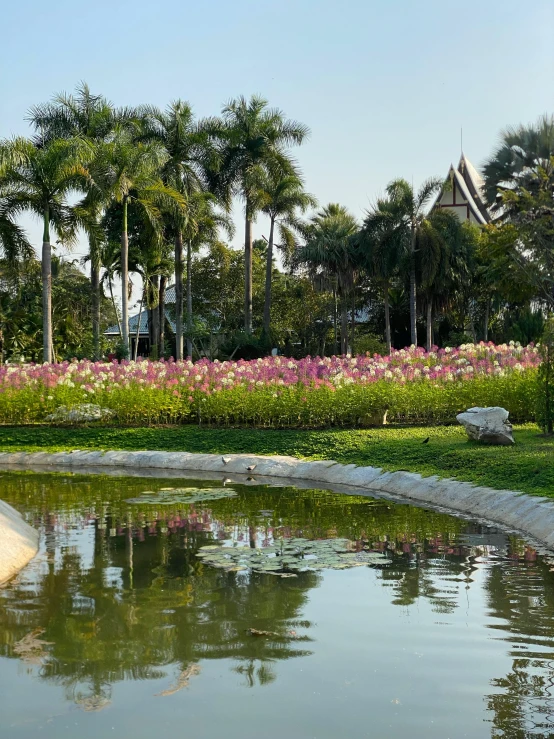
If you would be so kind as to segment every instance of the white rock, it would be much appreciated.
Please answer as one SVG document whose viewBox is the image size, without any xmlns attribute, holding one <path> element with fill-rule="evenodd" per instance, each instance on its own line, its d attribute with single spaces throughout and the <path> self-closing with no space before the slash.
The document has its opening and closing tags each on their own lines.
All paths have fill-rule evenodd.
<svg viewBox="0 0 554 739">
<path fill-rule="evenodd" d="M 112 416 L 114 412 L 110 409 L 105 408 L 92 404 L 81 404 L 69 409 L 65 406 L 58 407 L 55 412 L 46 417 L 46 421 L 62 423 L 80 423 L 101 420 Z"/>
<path fill-rule="evenodd" d="M 489 407 L 485 408 L 477 407 L 472 407 L 465 412 L 457 415 L 457 420 L 465 429 L 470 439 L 471 439 L 494 445 L 511 445 L 515 443 L 512 432 L 512 425 L 508 422 L 509 413 L 504 408 L 498 407 Z"/>
<path fill-rule="evenodd" d="M 6 503 L 0 500 L 0 585 L 12 577 L 34 557 L 38 550 L 38 532 L 26 523 L 18 512 Z"/>
</svg>

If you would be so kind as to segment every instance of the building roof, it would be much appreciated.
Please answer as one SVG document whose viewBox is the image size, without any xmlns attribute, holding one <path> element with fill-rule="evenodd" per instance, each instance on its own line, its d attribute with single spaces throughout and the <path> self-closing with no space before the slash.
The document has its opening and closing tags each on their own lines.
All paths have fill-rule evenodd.
<svg viewBox="0 0 554 739">
<path fill-rule="evenodd" d="M 455 183 L 462 194 L 473 216 L 478 223 L 482 225 L 489 223 L 492 219 L 484 198 L 484 180 L 469 159 L 462 153 L 457 168 L 451 165 L 447 179 Z M 440 204 L 445 192 L 444 187 L 438 195 L 433 207 L 449 207 L 448 203 Z"/>
<path fill-rule="evenodd" d="M 140 322 L 139 337 L 149 337 L 148 311 L 145 308 L 140 315 Z M 136 336 L 139 319 L 139 314 L 134 315 L 129 317 L 129 333 L 131 337 Z M 104 336 L 119 336 L 119 327 L 115 324 L 104 331 Z M 171 330 L 175 333 L 176 329 L 174 322 L 166 309 L 165 313 L 165 317 L 170 326 Z"/>
</svg>

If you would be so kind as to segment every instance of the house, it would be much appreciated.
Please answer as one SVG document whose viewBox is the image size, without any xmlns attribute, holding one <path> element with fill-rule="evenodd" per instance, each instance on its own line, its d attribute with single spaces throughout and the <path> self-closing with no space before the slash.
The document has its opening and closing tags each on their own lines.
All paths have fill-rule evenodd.
<svg viewBox="0 0 554 739">
<path fill-rule="evenodd" d="M 458 167 L 451 166 L 446 181 L 450 183 L 450 187 L 444 187 L 438 196 L 433 207 L 447 208 L 453 211 L 461 221 L 468 221 L 473 224 L 484 225 L 491 222 L 492 218 L 484 198 L 484 181 L 480 174 L 462 152 Z"/>
<path fill-rule="evenodd" d="M 135 348 L 137 340 L 137 328 L 138 330 L 138 347 L 137 356 L 149 356 L 151 349 L 151 340 L 149 328 L 149 311 L 144 307 L 140 314 L 135 314 L 129 317 L 129 321 L 130 351 L 131 357 L 135 357 Z M 175 335 L 176 329 L 174 317 L 175 313 L 174 306 L 176 301 L 175 294 L 175 286 L 170 286 L 166 289 L 165 296 L 165 324 L 166 336 L 169 332 L 168 340 L 172 343 Z M 118 324 L 110 327 L 104 333 L 104 337 L 112 339 L 117 339 L 121 336 Z"/>
</svg>

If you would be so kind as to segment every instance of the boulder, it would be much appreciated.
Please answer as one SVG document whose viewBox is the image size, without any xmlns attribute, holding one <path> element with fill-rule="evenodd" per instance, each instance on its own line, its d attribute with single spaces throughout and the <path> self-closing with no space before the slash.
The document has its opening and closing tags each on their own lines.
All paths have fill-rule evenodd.
<svg viewBox="0 0 554 739">
<path fill-rule="evenodd" d="M 113 410 L 105 408 L 92 404 L 82 404 L 69 408 L 65 406 L 60 406 L 51 414 L 47 416 L 45 420 L 49 422 L 64 423 L 79 423 L 102 420 L 110 417 L 114 414 Z"/>
<path fill-rule="evenodd" d="M 500 407 L 472 407 L 465 412 L 457 415 L 457 420 L 465 429 L 469 438 L 478 441 L 488 444 L 497 445 L 511 445 L 515 443 L 512 432 L 512 426 L 508 420 L 509 415 L 508 411 Z"/>
<path fill-rule="evenodd" d="M 0 586 L 12 577 L 34 557 L 38 550 L 38 543 L 39 537 L 38 532 L 26 523 L 18 512 L 6 503 L 0 500 Z"/>
</svg>

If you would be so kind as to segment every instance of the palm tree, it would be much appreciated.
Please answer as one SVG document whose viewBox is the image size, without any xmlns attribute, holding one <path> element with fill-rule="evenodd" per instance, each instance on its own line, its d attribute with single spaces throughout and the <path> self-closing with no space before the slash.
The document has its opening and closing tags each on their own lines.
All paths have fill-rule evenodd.
<svg viewBox="0 0 554 739">
<path fill-rule="evenodd" d="M 469 230 L 465 231 L 458 217 L 449 210 L 436 208 L 422 223 L 417 233 L 416 252 L 416 265 L 422 296 L 426 305 L 426 350 L 430 351 L 433 344 L 433 309 L 446 307 L 454 290 L 461 291 L 467 280 L 471 258 L 470 249 L 470 236 L 474 233 Z"/>
<path fill-rule="evenodd" d="M 186 329 L 187 343 L 187 356 L 192 357 L 192 326 L 193 314 L 192 291 L 192 253 L 197 251 L 203 246 L 208 246 L 217 243 L 220 229 L 225 230 L 231 239 L 234 234 L 234 226 L 227 213 L 216 209 L 217 203 L 216 197 L 211 193 L 199 191 L 193 194 L 189 199 L 186 219 L 182 233 L 186 241 L 187 246 L 186 261 L 186 301 L 187 323 Z"/>
<path fill-rule="evenodd" d="M 391 353 L 392 346 L 390 312 L 390 294 L 392 282 L 399 272 L 403 257 L 404 245 L 403 230 L 396 217 L 396 207 L 390 198 L 379 198 L 374 206 L 366 215 L 362 229 L 356 239 L 357 250 L 356 261 L 380 286 L 383 292 L 385 321 L 385 337 L 388 353 Z"/>
<path fill-rule="evenodd" d="M 62 138 L 67 139 L 77 136 L 86 138 L 95 144 L 107 141 L 113 134 L 116 127 L 125 121 L 129 122 L 136 117 L 132 110 L 124 109 L 115 109 L 105 97 L 92 94 L 87 84 L 83 83 L 77 87 L 75 96 L 62 93 L 55 95 L 51 101 L 31 108 L 27 117 L 36 130 L 35 141 L 41 147 L 47 142 Z M 92 303 L 93 354 L 95 359 L 99 359 L 100 349 L 100 279 L 101 263 L 99 258 L 101 241 L 98 226 L 105 204 L 98 189 L 94 188 L 87 195 L 80 212 L 81 217 L 81 226 L 87 234 L 89 245 L 91 272 Z"/>
<path fill-rule="evenodd" d="M 127 129 L 120 128 L 112 140 L 100 146 L 95 164 L 95 182 L 105 194 L 106 199 L 110 197 L 121 206 L 121 267 L 122 289 L 122 344 L 129 350 L 128 280 L 129 276 L 128 206 L 132 201 L 139 207 L 144 218 L 152 229 L 161 236 L 162 222 L 162 210 L 170 213 L 177 212 L 185 205 L 182 195 L 162 182 L 160 174 L 167 159 L 167 151 L 157 142 L 146 142 L 136 141 Z"/>
<path fill-rule="evenodd" d="M 306 265 L 313 279 L 319 279 L 323 285 L 333 284 L 333 290 L 340 298 L 341 320 L 341 353 L 346 354 L 348 350 L 348 298 L 354 283 L 355 262 L 353 237 L 358 233 L 359 227 L 355 217 L 343 206 L 336 204 L 329 204 L 316 214 L 303 229 L 306 243 L 296 251 L 295 263 Z"/>
<path fill-rule="evenodd" d="M 268 101 L 258 96 L 253 96 L 248 100 L 242 96 L 227 103 L 222 110 L 222 120 L 213 124 L 213 133 L 219 140 L 221 153 L 219 187 L 220 192 L 230 191 L 240 196 L 245 205 L 245 332 L 252 334 L 252 223 L 256 212 L 255 203 L 255 187 L 256 173 L 260 167 L 272 173 L 295 174 L 294 166 L 287 151 L 288 146 L 302 143 L 310 133 L 308 127 L 298 122 L 285 119 L 283 111 L 268 108 Z"/>
<path fill-rule="evenodd" d="M 11 192 L 10 204 L 14 211 L 30 210 L 43 221 L 42 268 L 43 298 L 43 362 L 50 363 L 53 357 L 52 336 L 52 267 L 51 226 L 56 231 L 59 241 L 72 246 L 76 237 L 77 220 L 68 199 L 72 194 L 87 187 L 90 179 L 86 166 L 92 157 L 92 146 L 80 137 L 69 140 L 56 139 L 39 148 L 30 140 L 19 138 L 1 144 L 2 154 L 0 158 L 5 161 L 11 160 L 11 165 L 6 166 L 3 178 L 4 185 Z"/>
<path fill-rule="evenodd" d="M 304 190 L 304 184 L 302 180 L 297 174 L 281 175 L 260 168 L 255 176 L 255 207 L 268 216 L 270 223 L 266 260 L 265 297 L 264 303 L 263 330 L 264 335 L 269 339 L 270 333 L 271 309 L 271 300 L 275 228 L 276 224 L 279 232 L 280 248 L 285 250 L 287 257 L 291 255 L 295 245 L 295 237 L 294 232 L 302 228 L 298 216 L 305 213 L 309 208 L 318 205 L 315 197 Z"/>
<path fill-rule="evenodd" d="M 523 178 L 527 180 L 526 184 L 529 185 L 529 180 L 542 168 L 551 178 L 554 173 L 554 115 L 543 115 L 535 125 L 521 125 L 517 127 L 509 127 L 501 134 L 501 142 L 483 168 L 485 184 L 485 196 L 491 207 L 499 211 L 503 206 L 502 192 L 518 186 Z"/>
<path fill-rule="evenodd" d="M 142 138 L 147 141 L 151 140 L 158 141 L 166 150 L 167 158 L 161 172 L 163 182 L 181 194 L 189 207 L 189 202 L 199 193 L 206 191 L 210 174 L 217 168 L 217 153 L 209 132 L 211 128 L 205 121 L 195 122 L 191 106 L 186 102 L 178 100 L 169 105 L 165 111 L 150 107 L 141 108 L 142 122 Z M 186 229 L 190 230 L 191 218 L 185 209 L 174 211 L 171 225 L 175 241 L 175 287 L 176 309 L 176 360 L 183 359 L 183 315 L 184 311 L 183 296 L 183 251 L 184 239 L 183 234 Z M 187 270 L 190 270 L 190 254 L 187 254 Z M 190 289 L 190 275 L 187 271 L 187 289 Z M 191 350 L 189 336 L 187 343 L 189 355 Z M 187 242 L 187 252 L 190 252 L 190 238 Z M 187 310 L 190 314 L 188 305 L 190 296 L 187 295 Z"/>
<path fill-rule="evenodd" d="M 418 238 L 426 231 L 429 221 L 426 208 L 433 196 L 440 191 L 444 184 L 443 180 L 439 178 L 430 178 L 423 183 L 420 189 L 416 192 L 413 187 L 405 179 L 398 179 L 391 182 L 386 189 L 389 202 L 388 209 L 388 215 L 390 232 L 396 238 L 400 239 L 409 264 L 410 308 L 410 323 L 411 343 L 417 346 L 417 309 L 416 286 L 416 255 Z"/>
</svg>

